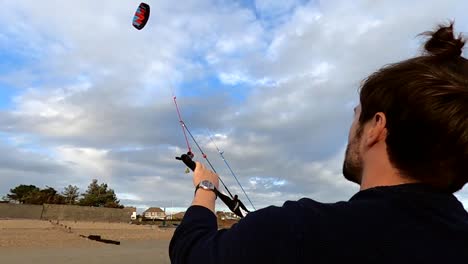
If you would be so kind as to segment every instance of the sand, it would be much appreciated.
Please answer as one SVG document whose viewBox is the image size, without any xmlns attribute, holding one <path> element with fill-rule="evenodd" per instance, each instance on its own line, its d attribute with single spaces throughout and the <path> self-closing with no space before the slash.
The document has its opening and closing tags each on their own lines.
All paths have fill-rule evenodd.
<svg viewBox="0 0 468 264">
<path fill-rule="evenodd" d="M 119 223 L 98 223 L 65 221 L 61 222 L 33 220 L 18 220 L 0 220 L 0 263 L 33 263 L 37 264 L 48 263 L 83 263 L 87 264 L 100 263 L 142 263 L 146 262 L 157 263 L 169 263 L 168 248 L 174 229 L 161 229 L 156 226 L 123 224 Z M 118 240 L 122 245 L 109 245 L 83 238 L 79 235 L 100 235 L 104 239 Z"/>
</svg>

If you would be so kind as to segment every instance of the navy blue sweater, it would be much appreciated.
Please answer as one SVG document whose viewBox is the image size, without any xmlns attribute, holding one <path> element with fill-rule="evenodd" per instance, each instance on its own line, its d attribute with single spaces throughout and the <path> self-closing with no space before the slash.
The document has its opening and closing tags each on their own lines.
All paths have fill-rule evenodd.
<svg viewBox="0 0 468 264">
<path fill-rule="evenodd" d="M 418 184 L 406 184 L 397 186 L 378 187 L 358 192 L 347 202 L 331 203 L 327 204 L 304 198 L 297 201 L 286 201 L 282 207 L 271 206 L 251 213 L 230 228 L 218 230 L 216 217 L 209 209 L 199 206 L 193 206 L 188 209 L 181 224 L 176 230 L 170 244 L 169 251 L 171 263 L 243 263 L 396 263 L 468 263 L 468 214 L 455 196 L 437 191 L 429 187 Z"/>
</svg>

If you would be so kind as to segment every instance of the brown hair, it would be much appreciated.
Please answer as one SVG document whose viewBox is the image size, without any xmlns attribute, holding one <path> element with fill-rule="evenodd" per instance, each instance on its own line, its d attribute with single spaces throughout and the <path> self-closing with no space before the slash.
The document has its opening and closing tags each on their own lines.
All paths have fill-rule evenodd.
<svg viewBox="0 0 468 264">
<path fill-rule="evenodd" d="M 448 25 L 439 25 L 438 29 L 433 32 L 426 32 L 421 34 L 432 37 L 425 43 L 425 54 L 408 60 L 386 66 L 371 75 L 364 81 L 360 91 L 361 115 L 359 121 L 361 125 L 373 118 L 377 112 L 383 112 L 386 116 L 388 133 L 386 138 L 387 150 L 391 164 L 405 176 L 433 186 L 447 192 L 455 192 L 461 189 L 468 180 L 468 60 L 461 57 L 464 40 L 461 34 L 455 38 L 453 31 L 453 21 Z"/>
</svg>

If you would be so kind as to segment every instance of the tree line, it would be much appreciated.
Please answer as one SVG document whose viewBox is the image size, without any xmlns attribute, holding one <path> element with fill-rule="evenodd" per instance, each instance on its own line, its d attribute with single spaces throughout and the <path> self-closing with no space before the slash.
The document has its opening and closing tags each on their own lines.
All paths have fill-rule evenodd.
<svg viewBox="0 0 468 264">
<path fill-rule="evenodd" d="M 22 184 L 10 190 L 10 193 L 3 197 L 3 200 L 23 204 L 32 204 L 36 205 L 51 204 L 62 204 L 75 205 L 99 207 L 118 208 L 123 208 L 113 189 L 109 188 L 107 184 L 103 183 L 99 185 L 97 179 L 93 179 L 84 193 L 80 194 L 79 188 L 76 186 L 69 185 L 65 187 L 63 192 L 59 193 L 54 188 L 47 186 L 43 190 L 34 185 L 26 185 Z"/>
</svg>

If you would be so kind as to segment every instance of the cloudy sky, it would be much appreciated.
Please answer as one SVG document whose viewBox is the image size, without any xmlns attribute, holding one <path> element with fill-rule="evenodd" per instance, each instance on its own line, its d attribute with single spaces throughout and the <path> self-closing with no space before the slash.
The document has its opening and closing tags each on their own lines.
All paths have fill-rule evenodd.
<svg viewBox="0 0 468 264">
<path fill-rule="evenodd" d="M 402 1 L 344 0 L 313 1 L 299 0 L 185 0 L 181 2 L 169 0 L 147 0 L 152 8 L 150 21 L 142 31 L 134 29 L 131 23 L 138 1 L 92 0 L 68 1 L 0 0 L 0 153 L 0 197 L 17 184 L 34 184 L 42 188 L 48 185 L 60 190 L 69 184 L 78 185 L 83 192 L 94 177 L 110 185 L 124 204 L 142 208 L 154 206 L 183 208 L 189 206 L 193 195 L 192 181 L 184 166 L 173 158 L 187 151 L 172 99 L 172 92 L 176 95 L 184 120 L 229 188 L 247 202 L 209 138 L 211 134 L 257 208 L 305 197 L 327 202 L 346 200 L 358 190 L 358 186 L 345 181 L 340 173 L 353 109 L 357 101 L 360 81 L 383 65 L 418 55 L 423 40 L 416 35 L 450 19 L 455 19 L 457 32 L 468 32 L 468 2 L 451 0 Z M 468 208 L 468 188 L 456 194 Z"/>
</svg>

